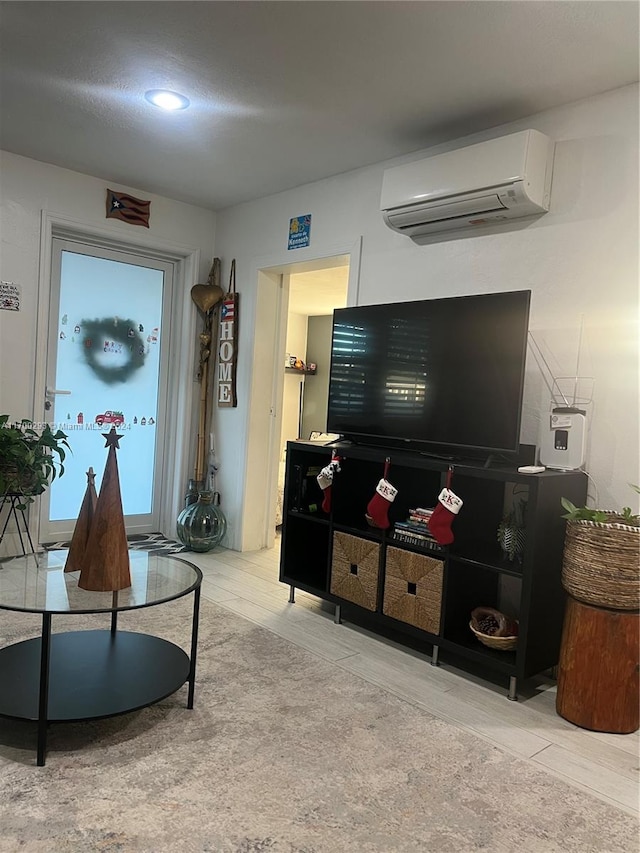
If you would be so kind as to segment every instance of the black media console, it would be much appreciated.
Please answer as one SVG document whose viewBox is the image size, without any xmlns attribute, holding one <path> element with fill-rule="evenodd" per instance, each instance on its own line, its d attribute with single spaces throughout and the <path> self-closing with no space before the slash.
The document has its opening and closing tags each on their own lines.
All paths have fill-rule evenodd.
<svg viewBox="0 0 640 853">
<path fill-rule="evenodd" d="M 280 581 L 290 586 L 290 602 L 297 587 L 336 605 L 336 623 L 344 616 L 375 631 L 430 653 L 432 662 L 449 661 L 483 677 L 508 679 L 510 699 L 516 699 L 517 682 L 544 671 L 557 664 L 564 609 L 564 595 L 560 580 L 565 527 L 560 500 L 565 496 L 578 506 L 586 501 L 587 477 L 583 471 L 561 472 L 548 470 L 534 475 L 519 473 L 516 466 L 450 462 L 429 458 L 413 452 L 337 443 L 329 447 L 303 442 L 288 442 L 280 569 Z M 451 527 L 456 541 L 446 547 L 423 543 L 415 544 L 396 538 L 393 522 L 405 520 L 412 508 L 434 506 L 452 465 L 451 489 L 465 502 Z M 469 628 L 471 610 L 478 606 L 493 607 L 519 620 L 518 647 L 509 651 L 491 649 L 480 643 Z M 512 501 L 526 498 L 524 550 L 520 561 L 507 560 L 498 542 L 497 529 Z M 367 504 L 373 496 L 387 457 L 392 461 L 388 479 L 399 492 L 389 509 L 390 527 L 385 531 L 370 526 L 365 519 Z M 331 512 L 321 511 L 323 495 L 315 476 L 330 460 L 332 448 L 341 458 L 341 471 L 336 474 L 331 491 Z"/>
</svg>

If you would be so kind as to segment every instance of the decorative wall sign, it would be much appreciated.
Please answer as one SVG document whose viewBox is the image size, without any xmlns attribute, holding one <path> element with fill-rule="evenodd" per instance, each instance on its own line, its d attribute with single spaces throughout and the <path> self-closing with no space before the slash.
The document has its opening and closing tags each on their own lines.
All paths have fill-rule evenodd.
<svg viewBox="0 0 640 853">
<path fill-rule="evenodd" d="M 131 319 L 119 323 L 118 318 L 109 317 L 98 320 L 81 320 L 83 352 L 86 363 L 99 379 L 108 384 L 119 382 L 126 382 L 135 371 L 145 364 L 145 343 L 137 330 L 138 324 Z M 100 353 L 125 353 L 127 360 L 112 367 L 104 363 L 100 357 Z"/>
<path fill-rule="evenodd" d="M 116 218 L 131 224 L 143 226 L 149 228 L 150 206 L 150 201 L 145 200 L 141 200 L 127 194 L 116 192 L 107 188 L 106 211 L 106 218 Z"/>
<path fill-rule="evenodd" d="M 6 281 L 0 281 L 0 309 L 18 311 L 20 310 L 21 292 L 21 287 L 17 283 Z"/>
<path fill-rule="evenodd" d="M 289 231 L 288 246 L 289 250 L 310 246 L 310 236 L 311 214 L 290 219 Z"/>
<path fill-rule="evenodd" d="M 236 291 L 235 270 L 235 258 L 231 265 L 229 288 L 222 301 L 220 328 L 218 374 L 218 407 L 237 407 L 236 380 L 238 341 L 238 307 L 239 295 Z"/>
</svg>

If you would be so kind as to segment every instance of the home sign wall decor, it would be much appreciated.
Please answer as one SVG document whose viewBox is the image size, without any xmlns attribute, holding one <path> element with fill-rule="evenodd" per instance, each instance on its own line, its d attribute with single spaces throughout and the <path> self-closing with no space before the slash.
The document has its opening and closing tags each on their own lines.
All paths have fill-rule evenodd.
<svg viewBox="0 0 640 853">
<path fill-rule="evenodd" d="M 229 288 L 222 301 L 219 343 L 218 384 L 218 407 L 237 407 L 236 381 L 238 338 L 238 311 L 239 295 L 236 290 L 235 269 L 235 259 L 233 259 L 231 265 Z"/>
</svg>

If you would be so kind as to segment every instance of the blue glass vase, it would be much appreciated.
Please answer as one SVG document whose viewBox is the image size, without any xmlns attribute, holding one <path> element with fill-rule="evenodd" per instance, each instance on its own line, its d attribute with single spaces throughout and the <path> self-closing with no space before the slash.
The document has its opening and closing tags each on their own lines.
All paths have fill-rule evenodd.
<svg viewBox="0 0 640 853">
<path fill-rule="evenodd" d="M 177 520 L 177 536 L 184 546 L 189 550 L 197 552 L 206 552 L 212 549 L 220 543 L 226 532 L 226 519 L 219 505 L 219 494 L 204 490 L 199 496 L 197 502 L 189 505 L 182 510 Z"/>
</svg>

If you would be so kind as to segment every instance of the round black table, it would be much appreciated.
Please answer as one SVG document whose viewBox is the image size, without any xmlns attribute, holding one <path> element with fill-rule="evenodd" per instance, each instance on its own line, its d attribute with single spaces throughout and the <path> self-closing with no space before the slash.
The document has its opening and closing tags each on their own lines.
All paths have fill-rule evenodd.
<svg viewBox="0 0 640 853">
<path fill-rule="evenodd" d="M 37 721 L 37 766 L 45 765 L 47 723 L 87 720 L 113 716 L 146 707 L 177 691 L 187 681 L 189 685 L 187 707 L 193 709 L 200 592 L 202 573 L 197 567 L 182 559 L 135 550 L 129 551 L 131 587 L 115 592 L 94 592 L 78 588 L 79 572 L 63 573 L 67 550 L 54 550 L 41 554 L 38 563 L 32 554 L 0 562 L 0 609 L 42 614 L 41 636 L 0 648 L 0 716 Z M 117 630 L 117 616 L 120 611 L 151 607 L 191 594 L 193 598 L 190 656 L 178 646 L 160 637 Z M 52 616 L 59 614 L 94 614 L 111 613 L 110 629 L 51 633 Z"/>
</svg>

